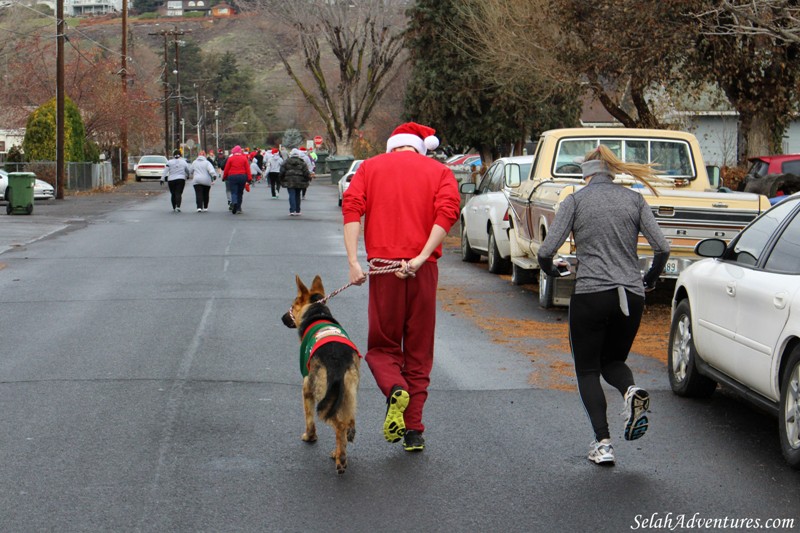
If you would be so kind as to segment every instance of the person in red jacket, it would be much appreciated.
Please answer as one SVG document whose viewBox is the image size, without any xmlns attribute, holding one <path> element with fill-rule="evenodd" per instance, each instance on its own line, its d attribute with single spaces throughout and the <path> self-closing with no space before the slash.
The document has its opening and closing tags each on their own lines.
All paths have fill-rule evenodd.
<svg viewBox="0 0 800 533">
<path fill-rule="evenodd" d="M 223 173 L 222 181 L 229 181 L 231 192 L 231 210 L 233 214 L 241 213 L 242 199 L 246 184 L 252 182 L 252 177 L 250 169 L 250 162 L 248 156 L 244 154 L 241 147 L 238 145 L 232 149 L 230 157 L 227 159 Z"/>
<path fill-rule="evenodd" d="M 446 166 L 424 155 L 440 144 L 432 128 L 411 122 L 397 127 L 387 141 L 387 153 L 368 159 L 361 164 L 344 195 L 342 203 L 345 245 L 349 266 L 349 280 L 356 285 L 364 284 L 366 276 L 357 258 L 357 249 L 363 215 L 365 246 L 369 262 L 376 259 L 401 261 L 405 271 L 370 276 L 368 314 L 368 348 L 365 358 L 381 391 L 388 398 L 383 430 L 386 441 L 397 442 L 402 438 L 405 451 L 420 451 L 424 449 L 424 425 L 422 419 L 433 362 L 438 274 L 437 260 L 442 254 L 442 242 L 459 215 L 460 196 L 454 176 Z"/>
</svg>

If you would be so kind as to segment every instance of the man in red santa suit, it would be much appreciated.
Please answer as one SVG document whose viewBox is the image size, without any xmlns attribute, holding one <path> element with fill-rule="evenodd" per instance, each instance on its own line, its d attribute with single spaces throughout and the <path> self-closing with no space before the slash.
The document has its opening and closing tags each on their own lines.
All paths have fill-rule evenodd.
<svg viewBox="0 0 800 533">
<path fill-rule="evenodd" d="M 438 276 L 437 260 L 442 254 L 442 242 L 459 215 L 460 196 L 454 176 L 446 166 L 426 156 L 427 151 L 435 149 L 439 143 L 432 128 L 411 122 L 397 127 L 387 141 L 387 153 L 366 160 L 359 167 L 343 197 L 344 240 L 348 258 L 350 282 L 361 285 L 367 278 L 357 258 L 357 249 L 363 215 L 365 246 L 368 260 L 376 259 L 402 261 L 406 271 L 369 276 L 368 348 L 365 358 L 381 391 L 388 399 L 383 431 L 387 442 L 398 442 L 402 439 L 406 451 L 422 451 L 424 447 L 422 416 L 432 369 Z"/>
</svg>

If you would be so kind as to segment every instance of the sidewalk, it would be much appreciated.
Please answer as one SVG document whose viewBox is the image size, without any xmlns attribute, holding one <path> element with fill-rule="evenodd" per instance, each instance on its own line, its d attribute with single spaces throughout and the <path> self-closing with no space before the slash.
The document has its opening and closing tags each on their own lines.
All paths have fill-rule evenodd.
<svg viewBox="0 0 800 533">
<path fill-rule="evenodd" d="M 0 204 L 0 254 L 26 245 L 74 226 L 85 226 L 90 219 L 104 214 L 126 204 L 166 192 L 166 188 L 157 181 L 137 182 L 131 180 L 108 191 L 102 191 L 67 195 L 61 200 L 35 201 L 33 215 L 5 215 L 5 204 Z"/>
</svg>

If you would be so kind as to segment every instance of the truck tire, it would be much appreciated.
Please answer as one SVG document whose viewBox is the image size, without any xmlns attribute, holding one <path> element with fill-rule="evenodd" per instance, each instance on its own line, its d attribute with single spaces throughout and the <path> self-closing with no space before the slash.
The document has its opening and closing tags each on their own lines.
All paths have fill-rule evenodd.
<svg viewBox="0 0 800 533">
<path fill-rule="evenodd" d="M 487 260 L 489 272 L 495 274 L 504 274 L 508 273 L 511 264 L 509 258 L 503 258 L 500 254 L 496 241 L 493 230 L 489 228 Z"/>
<path fill-rule="evenodd" d="M 539 305 L 543 308 L 548 309 L 553 307 L 554 300 L 555 278 L 546 274 L 541 268 L 539 271 Z"/>
<path fill-rule="evenodd" d="M 511 280 L 512 284 L 518 286 L 533 283 L 535 279 L 535 271 L 531 270 L 525 269 L 517 265 L 512 263 L 511 271 Z"/>
</svg>

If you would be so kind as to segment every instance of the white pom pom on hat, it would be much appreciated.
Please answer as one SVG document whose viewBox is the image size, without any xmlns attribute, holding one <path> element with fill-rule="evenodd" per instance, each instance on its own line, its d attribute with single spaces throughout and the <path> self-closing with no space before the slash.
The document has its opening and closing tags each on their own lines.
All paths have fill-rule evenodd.
<svg viewBox="0 0 800 533">
<path fill-rule="evenodd" d="M 435 150 L 439 145 L 439 139 L 434 135 L 435 131 L 433 128 L 412 122 L 408 122 L 397 127 L 387 141 L 387 153 L 397 148 L 404 146 L 412 146 L 419 154 L 426 155 L 428 150 Z"/>
</svg>

